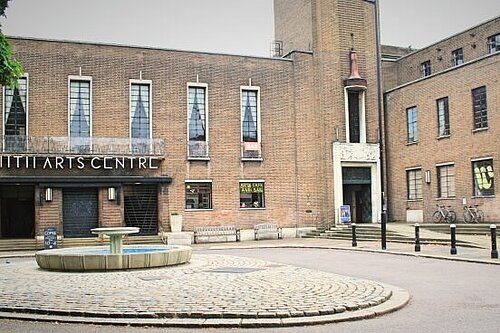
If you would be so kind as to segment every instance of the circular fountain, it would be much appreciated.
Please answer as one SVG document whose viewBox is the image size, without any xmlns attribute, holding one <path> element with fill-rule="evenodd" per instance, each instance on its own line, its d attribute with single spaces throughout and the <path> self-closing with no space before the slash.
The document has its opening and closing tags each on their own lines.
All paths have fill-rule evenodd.
<svg viewBox="0 0 500 333">
<path fill-rule="evenodd" d="M 181 264 L 190 261 L 192 253 L 191 247 L 187 246 L 161 245 L 143 245 L 123 246 L 123 236 L 129 234 L 139 232 L 139 228 L 133 227 L 117 227 L 113 228 L 99 228 L 91 229 L 92 233 L 109 236 L 110 238 L 110 246 L 79 247 L 75 248 L 58 249 L 44 250 L 36 252 L 35 257 L 39 266 L 44 269 L 62 271 L 99 271 L 133 269 L 158 267 Z"/>
</svg>

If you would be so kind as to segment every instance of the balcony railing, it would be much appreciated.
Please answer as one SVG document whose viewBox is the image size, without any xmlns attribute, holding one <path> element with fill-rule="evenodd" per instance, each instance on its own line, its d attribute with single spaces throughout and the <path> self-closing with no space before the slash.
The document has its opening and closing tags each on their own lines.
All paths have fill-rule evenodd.
<svg viewBox="0 0 500 333">
<path fill-rule="evenodd" d="M 2 141 L 1 147 L 2 153 L 21 154 L 48 154 L 52 155 L 63 154 L 88 155 L 108 155 L 110 156 L 137 155 L 164 156 L 164 139 L 142 139 L 120 138 L 108 138 L 94 137 L 90 138 L 84 137 L 42 137 L 5 135 L 1 137 Z"/>
<path fill-rule="evenodd" d="M 257 161 L 262 160 L 261 148 L 261 144 L 258 142 L 242 142 L 241 146 L 242 150 L 241 152 L 241 156 L 243 160 L 255 160 Z"/>
<path fill-rule="evenodd" d="M 204 141 L 188 141 L 188 159 L 207 159 L 209 158 L 208 153 L 208 142 Z"/>
</svg>

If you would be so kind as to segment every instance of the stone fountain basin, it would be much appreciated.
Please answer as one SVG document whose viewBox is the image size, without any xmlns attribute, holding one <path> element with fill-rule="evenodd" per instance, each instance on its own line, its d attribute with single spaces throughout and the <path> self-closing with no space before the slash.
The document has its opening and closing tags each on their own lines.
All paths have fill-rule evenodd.
<svg viewBox="0 0 500 333">
<path fill-rule="evenodd" d="M 182 264 L 190 261 L 192 253 L 192 248 L 188 246 L 166 245 L 134 245 L 132 246 L 124 246 L 122 254 L 112 254 L 109 247 L 105 246 L 84 247 L 44 250 L 36 252 L 35 257 L 38 264 L 42 269 L 61 271 L 95 271 L 118 270 L 135 269 L 159 267 Z"/>
</svg>

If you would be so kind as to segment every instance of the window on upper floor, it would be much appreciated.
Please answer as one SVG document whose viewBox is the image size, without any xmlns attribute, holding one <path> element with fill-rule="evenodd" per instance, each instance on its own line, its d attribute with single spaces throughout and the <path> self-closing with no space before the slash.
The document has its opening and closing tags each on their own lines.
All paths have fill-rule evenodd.
<svg viewBox="0 0 500 333">
<path fill-rule="evenodd" d="M 91 95 L 91 78 L 77 77 L 75 78 L 70 78 L 69 87 L 69 133 L 71 150 L 79 153 L 88 152 L 90 148 L 90 141 L 92 124 Z"/>
<path fill-rule="evenodd" d="M 27 99 L 28 93 L 28 81 L 27 77 L 22 77 L 18 79 L 18 87 L 13 88 L 5 87 L 4 94 L 4 132 L 4 150 L 7 152 L 26 152 L 26 142 L 28 119 Z"/>
<path fill-rule="evenodd" d="M 212 182 L 208 181 L 201 181 L 197 182 L 193 181 L 185 182 L 185 205 L 186 209 L 212 209 Z"/>
<path fill-rule="evenodd" d="M 260 98 L 259 94 L 260 92 L 258 87 L 250 86 L 250 87 L 241 87 L 241 131 L 242 153 L 242 158 L 250 159 L 261 158 L 261 151 L 260 114 Z"/>
<path fill-rule="evenodd" d="M 453 51 L 452 52 L 452 64 L 453 66 L 457 66 L 460 65 L 464 63 L 464 59 L 463 48 L 460 48 Z"/>
<path fill-rule="evenodd" d="M 204 158 L 208 157 L 208 129 L 207 122 L 208 124 L 207 109 L 207 85 L 203 84 L 188 84 L 188 132 L 188 157 L 193 158 Z"/>
<path fill-rule="evenodd" d="M 410 200 L 417 200 L 422 199 L 422 171 L 419 167 L 418 169 L 412 169 L 406 170 L 407 186 L 407 199 Z"/>
<path fill-rule="evenodd" d="M 488 127 L 487 104 L 486 88 L 487 87 L 483 86 L 472 90 L 473 117 L 474 119 L 474 129 L 483 129 Z"/>
<path fill-rule="evenodd" d="M 474 186 L 473 195 L 476 196 L 491 196 L 495 195 L 494 184 L 494 178 L 493 159 L 486 159 L 476 160 L 472 161 L 473 181 Z"/>
<path fill-rule="evenodd" d="M 431 75 L 431 61 L 429 60 L 422 63 L 421 64 L 421 76 L 424 77 Z"/>
<path fill-rule="evenodd" d="M 359 91 L 347 90 L 348 105 L 348 109 L 349 143 L 361 143 L 361 122 L 362 118 L 361 113 L 361 98 L 364 96 Z"/>
<path fill-rule="evenodd" d="M 264 193 L 264 181 L 240 181 L 240 208 L 265 208 Z"/>
<path fill-rule="evenodd" d="M 453 163 L 446 165 L 441 165 L 437 167 L 438 187 L 438 198 L 446 198 L 455 197 L 455 172 Z"/>
<path fill-rule="evenodd" d="M 444 98 L 439 99 L 436 101 L 437 105 L 437 110 L 438 132 L 438 137 L 441 137 L 450 135 L 450 131 L 449 110 L 449 104 L 448 97 L 444 97 Z"/>
<path fill-rule="evenodd" d="M 417 107 L 415 106 L 407 109 L 406 108 L 407 116 L 407 142 L 410 143 L 414 143 L 418 141 L 418 131 L 417 124 L 418 126 L 417 115 Z"/>
<path fill-rule="evenodd" d="M 490 53 L 494 53 L 500 51 L 500 34 L 495 34 L 497 35 L 490 36 L 488 39 L 488 52 Z"/>
<path fill-rule="evenodd" d="M 151 89 L 151 82 L 137 81 L 131 80 L 130 89 L 130 136 L 132 143 L 132 151 L 134 152 L 143 153 L 148 151 L 151 137 Z"/>
</svg>

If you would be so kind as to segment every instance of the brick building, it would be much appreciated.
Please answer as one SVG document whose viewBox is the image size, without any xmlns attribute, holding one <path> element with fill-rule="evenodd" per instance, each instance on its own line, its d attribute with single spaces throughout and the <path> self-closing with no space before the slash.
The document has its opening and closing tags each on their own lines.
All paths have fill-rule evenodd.
<svg viewBox="0 0 500 333">
<path fill-rule="evenodd" d="M 500 16 L 457 34 L 423 49 L 407 54 L 408 50 L 393 48 L 384 48 L 383 53 L 385 117 L 385 124 L 388 160 L 389 220 L 415 222 L 430 221 L 437 205 L 451 206 L 457 214 L 459 222 L 463 220 L 463 204 L 477 204 L 484 213 L 486 222 L 500 220 L 500 199 L 496 193 L 494 173 L 500 159 L 500 86 L 498 76 L 500 63 Z"/>
<path fill-rule="evenodd" d="M 355 222 L 375 222 L 379 221 L 381 202 L 379 135 L 375 10 L 373 2 L 361 0 L 275 0 L 276 37 L 283 47 L 282 57 L 264 58 L 136 47 L 10 37 L 16 58 L 23 64 L 26 72 L 17 89 L 3 88 L 2 151 L 0 162 L 1 238 L 39 238 L 46 227 L 55 227 L 63 237 L 88 237 L 91 228 L 123 225 L 140 227 L 142 234 L 156 235 L 161 229 L 169 230 L 171 214 L 182 215 L 185 231 L 197 225 L 233 225 L 245 229 L 264 221 L 276 222 L 294 236 L 298 228 L 338 219 L 339 205 L 350 204 Z"/>
</svg>

